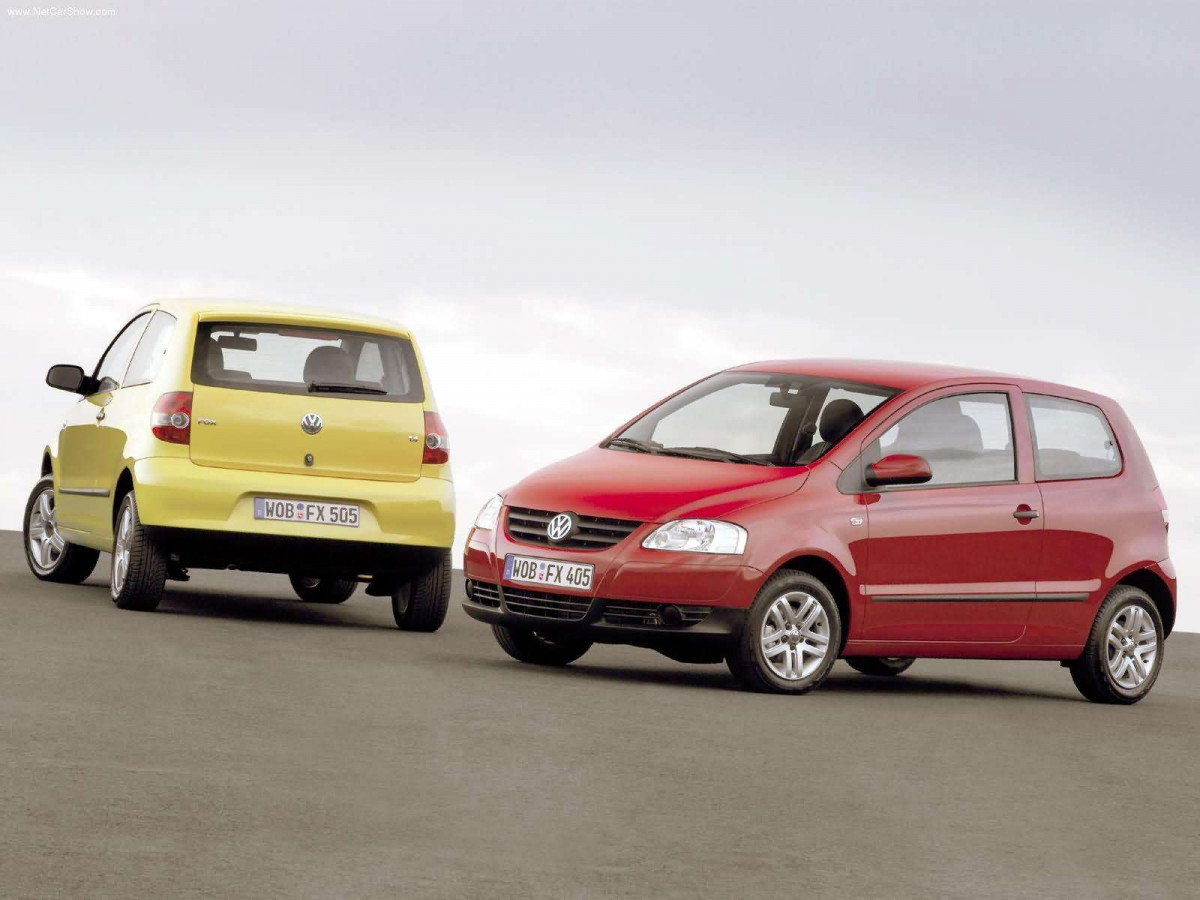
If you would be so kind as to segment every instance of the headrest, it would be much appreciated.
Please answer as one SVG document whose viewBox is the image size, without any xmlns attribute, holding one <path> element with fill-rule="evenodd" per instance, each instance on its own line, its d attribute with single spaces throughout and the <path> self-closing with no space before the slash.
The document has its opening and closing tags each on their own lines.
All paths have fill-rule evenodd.
<svg viewBox="0 0 1200 900">
<path fill-rule="evenodd" d="M 823 441 L 828 444 L 833 444 L 839 441 L 861 422 L 864 417 L 864 413 L 858 404 L 848 399 L 843 398 L 832 401 L 825 407 L 820 416 L 819 425 L 820 434 Z"/>
<path fill-rule="evenodd" d="M 322 346 L 311 351 L 305 363 L 303 374 L 305 383 L 330 383 L 341 384 L 354 383 L 354 364 L 349 354 L 340 348 L 332 346 Z"/>
<path fill-rule="evenodd" d="M 949 403 L 933 402 L 913 413 L 900 423 L 896 444 L 899 452 L 911 452 L 921 454 L 933 454 L 939 451 L 967 451 L 980 454 L 983 450 L 982 433 L 976 421 Z"/>
</svg>

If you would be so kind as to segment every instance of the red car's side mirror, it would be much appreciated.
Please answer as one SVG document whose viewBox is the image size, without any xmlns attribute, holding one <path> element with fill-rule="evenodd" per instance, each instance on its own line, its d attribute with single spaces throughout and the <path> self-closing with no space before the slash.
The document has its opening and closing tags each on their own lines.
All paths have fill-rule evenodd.
<svg viewBox="0 0 1200 900">
<path fill-rule="evenodd" d="M 932 473 L 928 462 L 921 456 L 906 454 L 893 454 L 882 458 L 876 462 L 867 466 L 865 472 L 865 480 L 868 486 L 874 487 L 900 485 L 922 484 L 932 480 Z"/>
</svg>

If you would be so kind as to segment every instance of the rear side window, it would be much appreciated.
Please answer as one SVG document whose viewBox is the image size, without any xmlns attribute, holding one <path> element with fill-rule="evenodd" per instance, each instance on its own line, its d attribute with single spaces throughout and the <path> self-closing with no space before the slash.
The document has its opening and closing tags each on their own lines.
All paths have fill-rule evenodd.
<svg viewBox="0 0 1200 900">
<path fill-rule="evenodd" d="M 159 372 L 170 342 L 177 320 L 166 312 L 156 311 L 141 338 L 131 360 L 125 379 L 125 386 L 151 383 Z"/>
<path fill-rule="evenodd" d="M 267 324 L 201 322 L 198 328 L 191 375 L 196 384 L 235 389 L 294 394 L 323 394 L 398 402 L 423 402 L 424 392 L 412 343 L 401 337 L 335 329 Z"/>
<path fill-rule="evenodd" d="M 1015 460 L 1008 395 L 1003 393 L 975 393 L 945 397 L 923 405 L 907 415 L 875 441 L 864 455 L 864 462 L 869 464 L 891 454 L 910 454 L 923 457 L 929 463 L 933 478 L 923 486 L 1005 482 L 1015 480 Z"/>
<path fill-rule="evenodd" d="M 1120 453 L 1107 419 L 1098 407 L 1082 402 L 1044 395 L 1025 394 L 1033 436 L 1036 478 L 1040 481 L 1108 477 L 1119 473 L 1122 467 Z"/>
</svg>

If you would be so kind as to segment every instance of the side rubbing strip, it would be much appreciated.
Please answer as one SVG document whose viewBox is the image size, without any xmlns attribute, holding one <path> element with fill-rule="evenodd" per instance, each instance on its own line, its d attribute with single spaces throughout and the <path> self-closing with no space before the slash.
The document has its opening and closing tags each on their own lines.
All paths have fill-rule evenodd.
<svg viewBox="0 0 1200 900">
<path fill-rule="evenodd" d="M 877 595 L 871 598 L 872 602 L 890 603 L 919 602 L 971 603 L 978 602 L 1085 602 L 1089 595 L 1085 593 L 1041 593 L 1020 595 L 997 594 L 943 595 L 934 594 L 920 595 Z"/>
<path fill-rule="evenodd" d="M 110 491 L 100 488 L 73 488 L 59 487 L 57 493 L 68 495 L 88 496 L 97 497 L 109 497 Z"/>
</svg>

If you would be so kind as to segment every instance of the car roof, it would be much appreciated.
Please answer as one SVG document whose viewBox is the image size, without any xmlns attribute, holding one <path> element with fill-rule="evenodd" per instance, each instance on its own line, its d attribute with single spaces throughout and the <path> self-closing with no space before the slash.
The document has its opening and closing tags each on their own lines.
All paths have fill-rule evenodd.
<svg viewBox="0 0 1200 900">
<path fill-rule="evenodd" d="M 836 380 L 894 388 L 901 391 L 963 383 L 984 382 L 1013 384 L 1029 392 L 1040 392 L 1097 403 L 1112 404 L 1109 398 L 1081 389 L 1027 377 L 970 368 L 927 363 L 879 360 L 833 359 L 763 360 L 736 367 L 729 371 L 767 372 L 821 377 Z"/>
<path fill-rule="evenodd" d="M 409 330 L 397 322 L 343 311 L 300 305 L 262 304 L 247 300 L 204 298 L 163 298 L 150 303 L 146 308 L 158 308 L 177 317 L 192 317 L 207 318 L 224 315 L 242 317 L 259 315 L 273 319 L 290 318 L 301 320 L 317 320 L 328 325 L 358 326 L 384 332 L 410 336 Z"/>
</svg>

